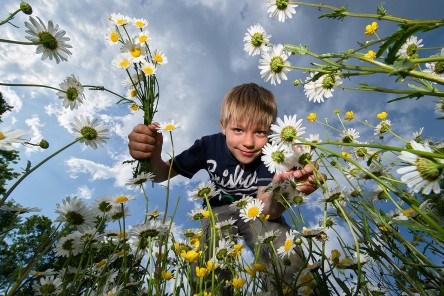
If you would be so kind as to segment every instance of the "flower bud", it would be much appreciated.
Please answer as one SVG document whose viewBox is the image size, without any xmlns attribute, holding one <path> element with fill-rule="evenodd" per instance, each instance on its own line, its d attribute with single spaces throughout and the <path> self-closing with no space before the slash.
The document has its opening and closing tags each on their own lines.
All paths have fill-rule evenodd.
<svg viewBox="0 0 444 296">
<path fill-rule="evenodd" d="M 300 238 L 296 238 L 295 241 L 296 246 L 297 245 L 301 245 L 302 243 L 302 239 Z"/>
<path fill-rule="evenodd" d="M 20 10 L 27 15 L 31 15 L 33 11 L 31 5 L 25 2 L 21 2 L 20 5 Z"/>
<path fill-rule="evenodd" d="M 303 83 L 302 82 L 302 81 L 298 79 L 297 79 L 295 80 L 294 80 L 293 84 L 295 85 L 293 86 L 297 86 Z"/>
<path fill-rule="evenodd" d="M 39 142 L 38 146 L 43 149 L 47 149 L 49 146 L 49 145 L 48 141 L 47 141 L 43 139 Z"/>
</svg>

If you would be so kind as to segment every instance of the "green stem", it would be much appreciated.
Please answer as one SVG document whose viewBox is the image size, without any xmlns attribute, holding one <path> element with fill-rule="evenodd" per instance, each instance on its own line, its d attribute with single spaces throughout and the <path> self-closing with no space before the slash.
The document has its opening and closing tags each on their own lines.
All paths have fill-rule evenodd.
<svg viewBox="0 0 444 296">
<path fill-rule="evenodd" d="M 19 9 L 18 9 L 15 11 L 11 13 L 10 14 L 6 19 L 0 22 L 0 25 L 2 25 L 8 22 L 13 19 L 15 15 L 21 11 L 20 7 Z"/>
<path fill-rule="evenodd" d="M 57 91 L 66 92 L 62 90 L 57 88 L 45 85 L 35 84 L 21 84 L 5 83 L 1 83 L 0 81 L 0 85 L 3 86 L 16 86 L 23 87 L 21 86 L 30 87 L 39 87 L 52 89 Z"/>
<path fill-rule="evenodd" d="M 0 206 L 2 206 L 8 197 L 17 186 L 29 175 L 37 169 L 46 162 L 55 156 L 71 146 L 82 139 L 84 137 L 79 137 L 72 142 L 58 150 L 44 159 L 39 163 L 31 169 L 27 167 L 24 174 L 17 180 L 5 194 L 1 200 L 0 201 Z"/>
<path fill-rule="evenodd" d="M 16 44 L 23 45 L 39 45 L 44 43 L 42 42 L 28 42 L 12 40 L 4 39 L 0 39 L 0 42 Z"/>
<path fill-rule="evenodd" d="M 338 88 L 345 90 L 369 91 L 382 92 L 386 93 L 403 94 L 412 95 L 425 96 L 427 96 L 425 95 L 440 97 L 444 97 L 444 93 L 440 92 L 420 91 L 402 90 L 385 88 L 381 87 L 371 86 L 366 85 L 361 87 L 349 87 L 347 86 L 339 85 Z"/>
</svg>

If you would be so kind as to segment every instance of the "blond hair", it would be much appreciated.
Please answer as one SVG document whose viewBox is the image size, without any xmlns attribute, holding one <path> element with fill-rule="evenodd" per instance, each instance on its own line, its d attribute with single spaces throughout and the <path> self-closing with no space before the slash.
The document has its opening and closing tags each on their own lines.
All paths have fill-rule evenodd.
<svg viewBox="0 0 444 296">
<path fill-rule="evenodd" d="M 249 125 L 264 127 L 269 127 L 276 120 L 277 114 L 277 108 L 274 96 L 272 92 L 254 83 L 249 83 L 237 86 L 231 89 L 225 96 L 222 102 L 220 116 L 220 121 L 223 126 L 226 126 L 229 122 L 242 123 Z"/>
</svg>

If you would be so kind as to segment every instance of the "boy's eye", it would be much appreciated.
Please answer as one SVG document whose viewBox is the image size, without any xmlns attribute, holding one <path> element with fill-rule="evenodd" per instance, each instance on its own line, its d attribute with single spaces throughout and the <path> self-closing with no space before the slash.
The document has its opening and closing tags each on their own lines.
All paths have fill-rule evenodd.
<svg viewBox="0 0 444 296">
<path fill-rule="evenodd" d="M 234 128 L 232 129 L 235 133 L 239 133 L 243 131 L 241 128 Z"/>
<path fill-rule="evenodd" d="M 265 131 L 257 131 L 256 134 L 260 136 L 268 136 L 268 133 Z"/>
</svg>

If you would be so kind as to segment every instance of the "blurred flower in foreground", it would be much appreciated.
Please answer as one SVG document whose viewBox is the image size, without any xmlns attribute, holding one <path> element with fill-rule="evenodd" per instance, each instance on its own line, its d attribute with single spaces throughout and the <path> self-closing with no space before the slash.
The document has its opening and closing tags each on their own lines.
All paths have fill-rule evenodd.
<svg viewBox="0 0 444 296">
<path fill-rule="evenodd" d="M 4 131 L 0 130 L 0 150 L 14 150 L 13 143 L 25 143 L 27 140 L 20 138 L 30 133 L 30 131 L 26 131 L 17 129 L 17 130 Z"/>
<path fill-rule="evenodd" d="M 267 0 L 267 11 L 269 15 L 269 17 L 277 17 L 280 22 L 284 22 L 286 18 L 292 18 L 292 14 L 293 14 L 297 13 L 296 12 L 295 8 L 299 5 L 292 4 L 291 5 L 289 0 Z"/>
<path fill-rule="evenodd" d="M 267 35 L 263 27 L 259 24 L 254 24 L 256 25 L 250 26 L 247 30 L 247 34 L 246 32 L 243 41 L 245 42 L 244 47 L 244 51 L 246 51 L 249 55 L 254 56 L 259 54 L 267 50 L 267 44 L 271 35 Z"/>
<path fill-rule="evenodd" d="M 138 187 L 149 181 L 153 181 L 155 176 L 153 173 L 149 172 L 146 173 L 142 173 L 135 178 L 129 180 L 125 185 L 128 186 L 135 188 L 133 187 Z"/>
<path fill-rule="evenodd" d="M 96 118 L 92 120 L 87 116 L 80 115 L 79 117 L 75 118 L 75 124 L 71 123 L 72 128 L 77 137 L 81 138 L 80 142 L 84 143 L 90 146 L 95 149 L 99 146 L 103 146 L 108 138 L 109 140 L 109 130 L 103 124 L 98 122 Z"/>
<path fill-rule="evenodd" d="M 405 183 L 413 192 L 417 193 L 421 191 L 424 194 L 428 194 L 432 191 L 437 194 L 441 193 L 440 180 L 443 176 L 444 168 L 444 159 L 439 159 L 420 156 L 407 151 L 401 151 L 401 153 L 398 157 L 411 165 L 397 169 L 397 173 L 402 175 L 400 180 Z M 429 146 L 418 143 L 414 141 L 410 142 L 411 147 L 415 150 L 427 152 L 433 152 Z"/>
<path fill-rule="evenodd" d="M 289 72 L 291 64 L 287 60 L 290 54 L 284 50 L 284 46 L 281 44 L 277 44 L 279 45 L 275 45 L 267 51 L 263 52 L 262 57 L 259 62 L 259 66 L 261 77 L 265 79 L 266 82 L 271 79 L 271 84 L 277 85 L 276 83 L 280 84 L 282 80 L 287 80 L 286 72 Z"/>
<path fill-rule="evenodd" d="M 79 231 L 83 231 L 95 225 L 95 214 L 87 204 L 81 199 L 77 197 L 68 197 L 60 203 L 57 204 L 56 213 L 59 214 L 55 221 L 60 222 L 65 222 L 72 226 L 76 227 Z"/>
<path fill-rule="evenodd" d="M 63 283 L 61 279 L 57 277 L 53 276 L 47 276 L 49 277 L 44 277 L 40 278 L 40 281 L 34 284 L 33 283 L 33 288 L 35 291 L 37 295 L 59 295 L 62 291 L 63 286 L 62 288 Z"/>
<path fill-rule="evenodd" d="M 10 206 L 4 205 L 0 207 L 0 212 L 9 212 L 18 214 L 22 214 L 32 212 L 40 212 L 41 210 L 41 209 L 34 207 L 29 208 L 31 207 Z"/>
<path fill-rule="evenodd" d="M 376 58 L 376 54 L 373 50 L 369 50 L 365 55 L 364 53 L 364 58 L 371 59 L 372 59 Z"/>
<path fill-rule="evenodd" d="M 57 96 L 61 99 L 63 99 L 63 106 L 66 108 L 70 108 L 71 110 L 76 109 L 81 105 L 85 97 L 83 91 L 84 93 L 84 88 L 75 76 L 71 75 L 66 78 L 60 85 L 61 91 L 57 92 Z"/>
<path fill-rule="evenodd" d="M 73 47 L 66 42 L 70 40 L 68 37 L 64 37 L 66 33 L 65 31 L 59 29 L 59 25 L 54 25 L 52 21 L 48 21 L 48 26 L 46 27 L 44 23 L 38 17 L 34 18 L 30 15 L 29 20 L 31 22 L 25 22 L 25 26 L 29 29 L 24 31 L 30 35 L 25 37 L 25 38 L 37 44 L 36 54 L 43 53 L 41 59 L 44 60 L 48 58 L 51 60 L 54 58 L 57 64 L 61 61 L 67 61 L 68 56 L 72 53 L 67 49 Z"/>
<path fill-rule="evenodd" d="M 330 74 L 326 74 L 321 76 L 315 80 L 311 79 L 318 73 L 310 73 L 311 77 L 306 79 L 307 82 L 304 85 L 304 91 L 306 96 L 308 97 L 309 101 L 318 102 L 324 102 L 324 98 L 329 98 L 333 96 L 332 92 L 334 91 L 334 87 L 342 84 L 342 81 L 338 75 Z"/>
</svg>

